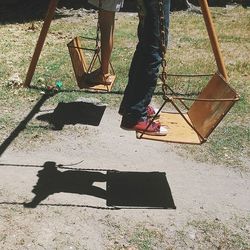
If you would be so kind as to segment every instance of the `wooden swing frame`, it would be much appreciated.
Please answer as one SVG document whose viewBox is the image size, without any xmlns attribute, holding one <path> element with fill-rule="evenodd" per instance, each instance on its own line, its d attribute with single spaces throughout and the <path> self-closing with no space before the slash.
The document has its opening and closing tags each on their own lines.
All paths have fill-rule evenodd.
<svg viewBox="0 0 250 250">
<path fill-rule="evenodd" d="M 172 90 L 170 89 L 173 95 L 163 97 L 164 102 L 159 111 L 152 120 L 153 122 L 161 110 L 162 110 L 166 103 L 171 103 L 177 112 L 162 112 L 160 118 L 161 125 L 169 127 L 169 133 L 165 136 L 150 136 L 143 133 L 137 133 L 137 138 L 142 138 L 161 141 L 181 143 L 200 144 L 206 141 L 208 137 L 215 128 L 221 121 L 234 104 L 239 98 L 238 94 L 228 85 L 228 78 L 224 62 L 222 56 L 208 5 L 207 0 L 199 0 L 203 16 L 218 70 L 214 75 L 205 88 L 201 92 L 199 96 L 194 101 L 190 109 L 185 113 L 181 111 L 176 102 L 178 100 L 183 105 L 185 98 L 176 96 Z M 59 0 L 50 0 L 47 14 L 37 42 L 33 56 L 30 63 L 24 84 L 24 87 L 30 87 L 31 82 L 49 29 L 52 20 Z M 80 50 L 81 46 L 79 43 L 76 47 L 73 42 L 68 45 L 69 50 L 73 48 L 74 50 L 71 55 L 72 61 L 73 62 L 80 65 L 75 66 L 73 65 L 77 80 L 78 78 L 78 72 L 88 71 L 88 67 L 84 57 Z M 75 57 L 74 53 L 76 54 L 77 60 L 74 61 Z M 77 37 L 73 41 L 77 42 Z"/>
</svg>

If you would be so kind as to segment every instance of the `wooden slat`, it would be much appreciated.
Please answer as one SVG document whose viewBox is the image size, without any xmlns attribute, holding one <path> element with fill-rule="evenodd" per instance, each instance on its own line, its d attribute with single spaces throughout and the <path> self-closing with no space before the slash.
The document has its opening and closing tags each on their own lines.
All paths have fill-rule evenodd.
<svg viewBox="0 0 250 250">
<path fill-rule="evenodd" d="M 213 130 L 219 123 L 234 104 L 238 98 L 237 94 L 221 76 L 217 74 L 215 74 L 204 89 L 203 89 L 201 93 L 198 97 L 198 99 L 233 99 L 226 101 L 200 101 L 198 100 L 193 103 L 188 113 L 190 119 L 192 123 L 197 130 L 202 136 L 202 137 L 207 138 Z"/>
<path fill-rule="evenodd" d="M 76 37 L 67 45 L 69 50 L 70 55 L 74 71 L 77 82 L 81 81 L 81 80 L 87 72 L 88 66 L 85 58 L 82 51 L 81 47 L 81 43 L 78 37 Z"/>
</svg>

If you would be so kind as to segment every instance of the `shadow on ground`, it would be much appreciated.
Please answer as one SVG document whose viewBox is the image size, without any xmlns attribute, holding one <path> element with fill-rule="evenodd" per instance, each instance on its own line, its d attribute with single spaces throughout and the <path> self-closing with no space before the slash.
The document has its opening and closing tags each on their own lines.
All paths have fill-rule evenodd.
<svg viewBox="0 0 250 250">
<path fill-rule="evenodd" d="M 162 172 L 129 172 L 113 170 L 79 169 L 68 167 L 64 167 L 51 161 L 46 161 L 43 166 L 0 164 L 0 166 L 27 167 L 36 167 L 43 168 L 37 172 L 38 179 L 37 182 L 34 186 L 32 192 L 35 196 L 31 201 L 26 203 L 14 202 L 0 202 L 0 205 L 23 205 L 28 208 L 34 208 L 45 203 L 39 204 L 45 200 L 51 195 L 58 193 L 68 193 L 93 196 L 105 200 L 107 207 L 82 206 L 101 209 L 142 208 L 175 209 L 175 206 L 170 187 L 166 177 L 166 173 Z M 68 204 L 45 204 L 48 206 L 73 206 L 80 207 L 82 205 Z M 99 187 L 97 183 L 106 183 L 106 188 Z"/>
<path fill-rule="evenodd" d="M 55 130 L 62 130 L 65 124 L 66 125 L 84 124 L 86 125 L 99 126 L 100 123 L 103 115 L 106 108 L 106 106 L 102 105 L 98 105 L 91 103 L 82 102 L 78 102 L 64 103 L 62 102 L 58 104 L 53 113 L 49 113 L 38 116 L 37 119 L 39 120 L 48 122 L 52 127 Z"/>
<path fill-rule="evenodd" d="M 71 103 L 59 103 L 55 109 L 53 113 L 44 114 L 37 117 L 38 120 L 46 121 L 51 125 L 53 129 L 58 130 L 62 130 L 65 125 L 74 124 L 72 125 L 78 124 L 82 124 L 95 126 L 99 125 L 105 110 L 107 106 L 101 105 L 97 105 L 92 103 L 78 102 L 73 102 Z M 46 101 L 52 96 L 46 93 L 40 97 L 40 98 L 31 110 L 27 115 L 7 137 L 0 145 L 0 158 L 2 155 L 12 143 L 19 135 L 23 131 L 24 131 L 29 123 L 35 116 L 35 115 L 39 113 L 41 108 Z"/>
<path fill-rule="evenodd" d="M 42 106 L 51 96 L 47 94 L 45 94 L 41 96 L 41 97 L 37 102 L 32 109 L 28 114 L 18 125 L 10 134 L 2 143 L 0 146 L 0 158 L 4 152 L 19 135 L 23 130 L 25 130 L 27 125 L 40 110 L 40 109 Z"/>
</svg>

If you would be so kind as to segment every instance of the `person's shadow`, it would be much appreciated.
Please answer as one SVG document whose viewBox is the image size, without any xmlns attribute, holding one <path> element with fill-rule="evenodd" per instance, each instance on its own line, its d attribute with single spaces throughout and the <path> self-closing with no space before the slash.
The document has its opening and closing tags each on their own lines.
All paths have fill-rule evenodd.
<svg viewBox="0 0 250 250">
<path fill-rule="evenodd" d="M 39 177 L 37 183 L 34 187 L 32 191 L 35 195 L 31 202 L 25 203 L 24 204 L 25 207 L 34 208 L 42 201 L 46 199 L 50 195 L 61 192 L 82 194 L 94 196 L 100 198 L 105 199 L 107 198 L 106 191 L 99 187 L 93 185 L 94 182 L 106 182 L 106 175 L 99 172 L 94 172 L 70 170 L 62 172 L 57 169 L 55 162 L 48 161 L 44 163 L 44 168 L 38 172 L 37 176 Z"/>
<path fill-rule="evenodd" d="M 88 195 L 106 200 L 106 205 L 109 207 L 126 207 L 163 208 L 165 209 L 170 208 L 175 209 L 175 205 L 166 176 L 165 172 L 133 172 L 110 170 L 105 170 L 105 174 L 101 172 L 93 171 L 88 171 L 80 169 L 72 169 L 67 167 L 63 167 L 51 161 L 48 161 L 43 164 L 43 169 L 38 171 L 38 180 L 32 191 L 36 195 L 29 203 L 23 203 L 24 207 L 35 208 L 50 195 L 61 192 Z M 95 186 L 95 182 L 105 182 L 107 188 L 102 188 Z M 63 171 L 57 170 L 62 167 Z"/>
</svg>

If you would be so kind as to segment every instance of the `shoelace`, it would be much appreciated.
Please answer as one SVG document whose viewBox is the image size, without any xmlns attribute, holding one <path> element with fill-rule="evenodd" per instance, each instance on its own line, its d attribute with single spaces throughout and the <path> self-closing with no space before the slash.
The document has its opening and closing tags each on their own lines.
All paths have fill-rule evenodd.
<svg viewBox="0 0 250 250">
<path fill-rule="evenodd" d="M 151 106 L 147 106 L 147 114 L 151 116 L 155 114 L 155 111 L 153 107 Z"/>
</svg>

